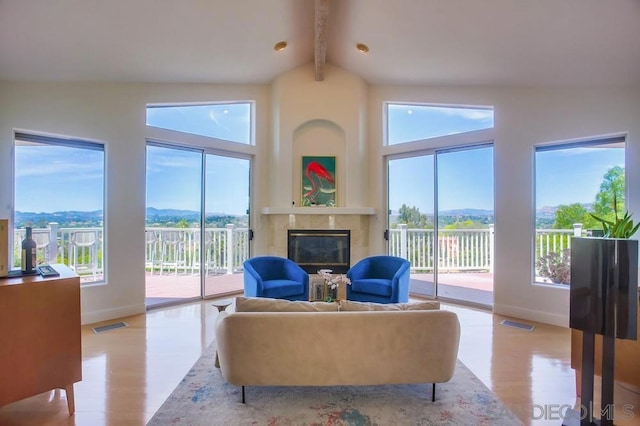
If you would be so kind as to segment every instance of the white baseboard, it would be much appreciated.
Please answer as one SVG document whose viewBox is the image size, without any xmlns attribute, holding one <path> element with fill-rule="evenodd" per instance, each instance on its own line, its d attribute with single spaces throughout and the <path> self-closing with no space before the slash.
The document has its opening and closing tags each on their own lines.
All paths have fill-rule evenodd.
<svg viewBox="0 0 640 426">
<path fill-rule="evenodd" d="M 82 325 L 90 324 L 124 317 L 144 313 L 146 312 L 146 307 L 144 303 L 142 304 L 131 305 L 108 309 L 86 312 L 82 312 L 81 317 L 81 321 Z"/>
<path fill-rule="evenodd" d="M 543 323 L 563 327 L 569 327 L 569 314 L 568 312 L 564 315 L 536 310 L 532 310 L 514 306 L 494 304 L 493 312 L 496 314 Z"/>
</svg>

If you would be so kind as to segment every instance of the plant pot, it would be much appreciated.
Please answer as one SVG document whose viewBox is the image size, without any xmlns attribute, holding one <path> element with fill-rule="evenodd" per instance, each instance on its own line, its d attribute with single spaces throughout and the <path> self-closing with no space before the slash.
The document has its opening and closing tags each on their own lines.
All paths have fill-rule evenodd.
<svg viewBox="0 0 640 426">
<path fill-rule="evenodd" d="M 570 328 L 625 339 L 635 340 L 637 336 L 637 319 L 638 255 L 638 241 L 626 239 L 596 238 L 573 237 L 571 245 L 570 323 Z"/>
</svg>

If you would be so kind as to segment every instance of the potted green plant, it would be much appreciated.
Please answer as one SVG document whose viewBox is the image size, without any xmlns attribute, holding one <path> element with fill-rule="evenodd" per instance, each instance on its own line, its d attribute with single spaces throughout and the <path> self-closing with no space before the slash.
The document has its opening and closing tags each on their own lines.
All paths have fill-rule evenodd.
<svg viewBox="0 0 640 426">
<path fill-rule="evenodd" d="M 605 238 L 611 238 L 628 239 L 635 234 L 640 227 L 640 223 L 634 225 L 634 223 L 631 219 L 631 215 L 627 210 L 621 218 L 618 215 L 616 195 L 614 191 L 613 198 L 614 220 L 612 221 L 602 218 L 591 213 L 590 215 L 596 220 L 602 223 L 604 235 L 602 236 Z"/>
</svg>

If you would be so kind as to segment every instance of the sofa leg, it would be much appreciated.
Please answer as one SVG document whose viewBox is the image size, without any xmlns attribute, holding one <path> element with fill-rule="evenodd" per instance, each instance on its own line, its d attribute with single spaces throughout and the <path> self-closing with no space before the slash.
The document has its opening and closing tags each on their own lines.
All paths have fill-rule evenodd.
<svg viewBox="0 0 640 426">
<path fill-rule="evenodd" d="M 435 400 L 435 397 L 436 385 L 434 382 L 432 385 L 432 402 L 436 401 Z"/>
<path fill-rule="evenodd" d="M 244 405 L 245 401 L 245 386 L 242 386 L 242 402 Z"/>
</svg>

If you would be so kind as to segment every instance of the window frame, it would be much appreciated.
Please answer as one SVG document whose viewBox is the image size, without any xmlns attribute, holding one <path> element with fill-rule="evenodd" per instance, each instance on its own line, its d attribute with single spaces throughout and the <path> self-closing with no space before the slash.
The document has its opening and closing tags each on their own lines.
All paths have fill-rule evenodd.
<svg viewBox="0 0 640 426">
<path fill-rule="evenodd" d="M 102 225 L 99 227 L 101 236 L 97 249 L 96 256 L 96 268 L 101 269 L 101 278 L 89 281 L 80 276 L 80 283 L 83 287 L 95 285 L 103 285 L 107 283 L 108 267 L 107 244 L 108 240 L 107 223 L 107 143 L 103 141 L 86 138 L 82 138 L 18 129 L 14 129 L 13 147 L 12 176 L 13 180 L 12 191 L 13 206 L 12 211 L 12 232 L 10 238 L 11 248 L 17 243 L 13 240 L 16 230 L 16 154 L 16 150 L 18 142 L 23 142 L 43 145 L 64 147 L 76 149 L 81 149 L 102 152 L 102 158 L 101 162 L 102 166 L 102 195 L 101 199 L 102 209 Z M 102 263 L 102 268 L 98 268 L 98 252 L 101 252 Z M 13 254 L 13 250 L 11 250 L 10 257 L 10 264 L 13 265 L 15 261 Z M 69 263 L 71 259 L 66 259 Z"/>
<path fill-rule="evenodd" d="M 148 103 L 145 107 L 145 126 L 147 130 L 152 129 L 158 129 L 164 132 L 175 132 L 176 134 L 189 135 L 199 138 L 205 138 L 235 145 L 252 147 L 256 145 L 256 102 L 253 100 L 235 100 L 233 101 L 216 101 L 194 102 L 168 103 Z M 160 108 L 193 107 L 216 106 L 234 105 L 245 104 L 249 106 L 249 123 L 248 127 L 249 135 L 249 140 L 247 143 L 230 140 L 198 133 L 189 132 L 182 130 L 178 130 L 165 127 L 161 127 L 148 124 L 148 110 Z M 236 149 L 231 148 L 232 151 Z"/>
<path fill-rule="evenodd" d="M 488 105 L 452 104 L 442 104 L 423 102 L 384 101 L 382 106 L 383 110 L 382 131 L 382 143 L 384 147 L 410 146 L 416 143 L 423 143 L 427 141 L 446 139 L 457 136 L 464 135 L 481 135 L 475 137 L 471 136 L 469 144 L 472 144 L 479 139 L 483 138 L 482 134 L 489 131 L 493 132 L 495 125 L 495 107 Z M 473 111 L 480 111 L 485 110 L 493 112 L 493 125 L 490 127 L 439 135 L 431 136 L 424 138 L 395 143 L 390 143 L 389 130 L 389 106 L 400 106 L 424 108 L 445 109 L 453 109 Z M 462 143 L 464 146 L 466 143 Z"/>
<path fill-rule="evenodd" d="M 627 160 L 627 141 L 628 137 L 627 133 L 617 133 L 613 134 L 598 135 L 575 139 L 546 142 L 533 145 L 532 150 L 532 188 L 532 214 L 531 225 L 532 229 L 531 250 L 531 257 L 530 261 L 531 269 L 531 281 L 532 285 L 544 286 L 569 290 L 570 284 L 554 283 L 550 281 L 537 281 L 537 235 L 538 231 L 537 224 L 537 214 L 538 210 L 537 199 L 538 192 L 537 171 L 537 153 L 563 150 L 573 148 L 584 148 L 618 144 L 623 144 L 622 148 L 624 153 L 624 166 L 626 172 Z M 628 177 L 625 172 L 625 200 L 628 199 Z M 571 234 L 569 238 L 575 235 Z"/>
</svg>

